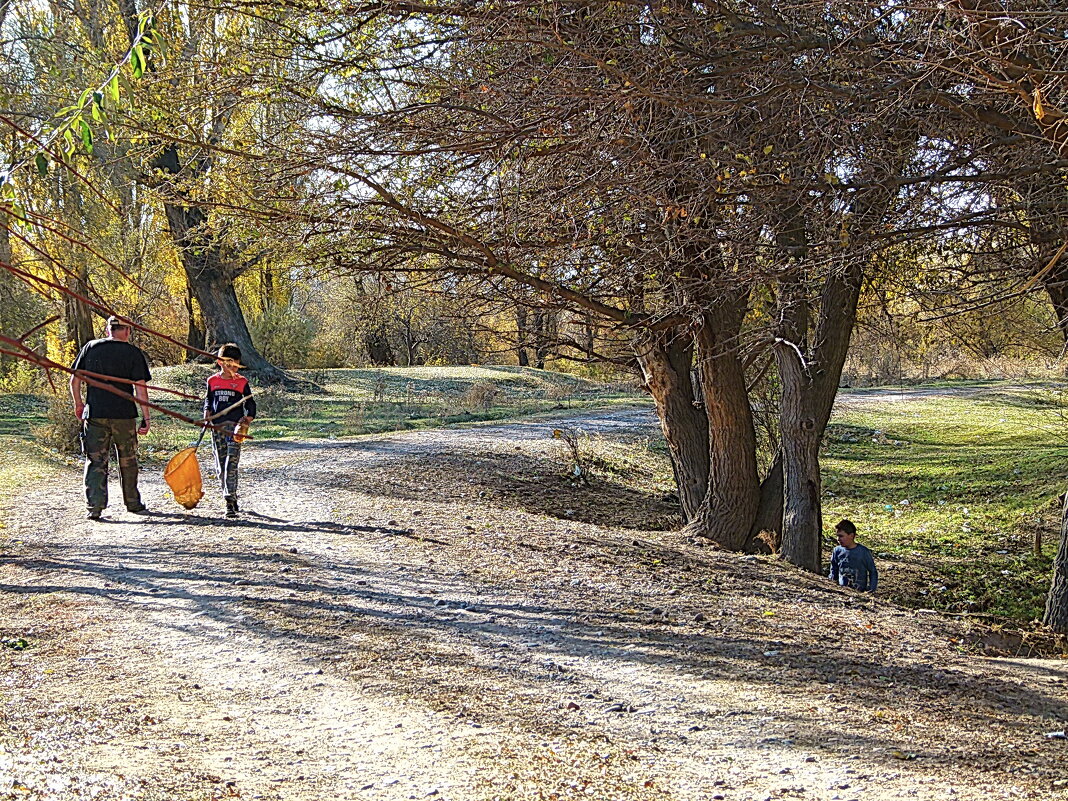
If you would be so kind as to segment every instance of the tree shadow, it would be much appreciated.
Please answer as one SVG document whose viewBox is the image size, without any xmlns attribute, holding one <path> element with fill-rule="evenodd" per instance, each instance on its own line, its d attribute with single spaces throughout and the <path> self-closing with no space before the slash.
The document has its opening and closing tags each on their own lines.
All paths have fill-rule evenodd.
<svg viewBox="0 0 1068 801">
<path fill-rule="evenodd" d="M 1039 741 L 1031 758 L 1019 755 L 1019 742 L 1034 741 L 1036 720 L 1057 728 L 1068 713 L 1064 698 L 1049 696 L 1030 676 L 990 675 L 908 655 L 893 647 L 893 631 L 807 632 L 804 619 L 786 627 L 761 620 L 759 609 L 740 614 L 713 591 L 702 597 L 706 610 L 720 619 L 700 625 L 618 608 L 625 604 L 643 605 L 642 597 L 622 593 L 611 607 L 596 588 L 561 601 L 549 590 L 544 599 L 518 600 L 497 590 L 457 580 L 454 570 L 376 568 L 357 564 L 321 564 L 295 554 L 90 544 L 60 548 L 58 557 L 4 559 L 28 572 L 30 582 L 0 585 L 2 595 L 80 593 L 120 607 L 177 601 L 230 628 L 321 659 L 343 658 L 356 673 L 379 681 L 378 691 L 423 694 L 429 702 L 477 705 L 487 719 L 540 731 L 555 724 L 536 709 L 537 721 L 513 713 L 502 699 L 537 688 L 548 697 L 576 697 L 590 714 L 626 718 L 631 712 L 609 712 L 615 702 L 639 710 L 648 695 L 656 708 L 663 676 L 685 674 L 692 697 L 684 716 L 712 733 L 765 726 L 769 736 L 746 747 L 768 746 L 799 752 L 827 749 L 833 741 L 851 754 L 861 747 L 866 762 L 920 775 L 947 767 L 974 770 L 978 747 L 992 779 L 1009 780 L 1024 765 L 1041 776 L 1059 770 L 1060 751 Z M 776 598 L 808 605 L 810 615 L 841 616 L 853 596 L 759 564 L 714 560 L 720 582 L 773 587 Z M 946 719 L 947 732 L 1002 731 L 1004 745 L 978 744 L 959 750 L 950 735 L 917 748 L 911 743 L 920 733 L 903 714 L 915 703 L 925 706 L 933 719 Z M 754 688 L 782 699 L 773 723 L 747 699 Z M 614 698 L 605 678 L 623 672 L 643 698 Z M 842 708 L 842 714 L 814 715 L 808 710 L 814 699 Z M 473 671 L 483 679 L 476 686 L 493 688 L 487 698 L 469 698 Z M 1068 670 L 1042 666 L 1044 678 L 1066 679 Z M 426 676 L 422 687 L 412 688 L 409 675 L 413 667 Z M 890 709 L 898 726 L 881 723 L 877 711 Z M 915 751 L 916 759 L 903 763 L 894 751 Z M 166 623 L 189 635 L 189 623 Z M 390 655 L 404 653 L 403 667 Z"/>
</svg>

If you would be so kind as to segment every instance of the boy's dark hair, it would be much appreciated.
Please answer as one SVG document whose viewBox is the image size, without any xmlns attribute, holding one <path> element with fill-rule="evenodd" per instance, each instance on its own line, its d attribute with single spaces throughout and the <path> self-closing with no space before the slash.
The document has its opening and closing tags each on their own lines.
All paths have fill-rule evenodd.
<svg viewBox="0 0 1068 801">
<path fill-rule="evenodd" d="M 844 519 L 838 523 L 836 527 L 836 531 L 839 530 L 846 532 L 848 534 L 855 536 L 857 532 L 856 526 L 848 519 Z"/>
<path fill-rule="evenodd" d="M 218 358 L 232 359 L 240 363 L 242 356 L 240 348 L 236 344 L 228 343 L 220 347 L 217 354 Z"/>
</svg>

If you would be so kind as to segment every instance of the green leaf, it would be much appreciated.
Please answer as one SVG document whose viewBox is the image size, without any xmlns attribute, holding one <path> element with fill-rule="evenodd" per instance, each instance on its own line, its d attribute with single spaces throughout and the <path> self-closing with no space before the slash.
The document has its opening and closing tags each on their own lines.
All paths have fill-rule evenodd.
<svg viewBox="0 0 1068 801">
<path fill-rule="evenodd" d="M 132 51 L 131 57 L 132 73 L 134 78 L 140 79 L 142 76 L 147 65 L 145 58 L 144 51 L 141 45 L 135 45 Z"/>
<path fill-rule="evenodd" d="M 113 105 L 118 105 L 120 98 L 120 93 L 118 76 L 116 73 L 108 83 L 106 87 L 107 95 Z"/>
<path fill-rule="evenodd" d="M 88 122 L 83 119 L 79 119 L 79 124 L 82 142 L 86 150 L 89 154 L 93 154 L 93 142 L 91 130 Z"/>
<path fill-rule="evenodd" d="M 34 159 L 37 170 L 41 177 L 46 177 L 48 170 L 48 161 L 44 154 L 38 153 Z"/>
<path fill-rule="evenodd" d="M 73 155 L 75 148 L 73 135 L 69 127 L 63 131 L 63 138 L 66 146 L 65 149 L 65 155 L 69 158 Z"/>
</svg>

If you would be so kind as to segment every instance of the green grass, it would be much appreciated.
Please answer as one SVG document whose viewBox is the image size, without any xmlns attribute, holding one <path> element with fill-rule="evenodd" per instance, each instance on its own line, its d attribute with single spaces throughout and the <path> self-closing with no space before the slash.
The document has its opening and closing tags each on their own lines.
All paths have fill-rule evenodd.
<svg viewBox="0 0 1068 801">
<path fill-rule="evenodd" d="M 336 437 L 433 427 L 455 423 L 511 419 L 558 409 L 584 409 L 635 401 L 639 396 L 629 388 L 600 383 L 564 374 L 527 368 L 496 366 L 434 367 L 292 371 L 293 376 L 308 383 L 298 388 L 252 387 L 258 398 L 259 412 L 251 434 L 257 438 L 280 439 Z M 166 457 L 195 439 L 197 432 L 188 425 L 156 414 L 152 431 L 141 443 L 147 456 Z M 210 372 L 208 367 L 186 366 L 156 370 L 153 383 L 199 395 Z M 165 405 L 188 416 L 200 417 L 200 402 L 174 400 L 162 393 L 155 393 Z"/>
<path fill-rule="evenodd" d="M 883 581 L 887 595 L 905 604 L 955 611 L 985 612 L 1025 620 L 1040 617 L 1056 543 L 1056 497 L 1068 487 L 1068 428 L 1060 396 L 1042 388 L 1024 389 L 988 385 L 982 394 L 972 398 L 920 398 L 896 402 L 871 400 L 845 409 L 833 417 L 822 461 L 825 499 L 824 515 L 829 527 L 844 516 L 854 521 L 860 530 L 859 539 L 888 561 Z M 1040 557 L 1034 551 L 1036 527 L 1044 533 L 1044 550 Z"/>
</svg>

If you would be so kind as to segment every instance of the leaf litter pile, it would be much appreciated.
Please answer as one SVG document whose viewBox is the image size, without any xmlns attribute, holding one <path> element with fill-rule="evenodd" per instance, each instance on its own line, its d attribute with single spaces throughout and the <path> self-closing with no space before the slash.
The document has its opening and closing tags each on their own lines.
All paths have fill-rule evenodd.
<svg viewBox="0 0 1068 801">
<path fill-rule="evenodd" d="M 593 431 L 605 444 L 580 481 L 550 424 L 534 422 L 314 443 L 259 443 L 242 458 L 243 518 L 225 522 L 218 497 L 187 514 L 168 502 L 159 478 L 146 475 L 143 491 L 157 513 L 147 519 L 117 512 L 98 524 L 79 519 L 79 475 L 65 475 L 48 500 L 29 495 L 12 509 L 0 557 L 0 694 L 0 799 L 365 799 L 893 799 L 1055 798 L 1067 792 L 1068 672 L 1061 661 L 982 657 L 968 624 L 859 597 L 764 557 L 741 557 L 687 544 L 679 537 L 661 467 L 610 466 L 652 434 L 646 413 L 612 412 L 564 422 Z"/>
</svg>

